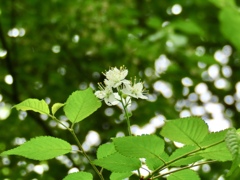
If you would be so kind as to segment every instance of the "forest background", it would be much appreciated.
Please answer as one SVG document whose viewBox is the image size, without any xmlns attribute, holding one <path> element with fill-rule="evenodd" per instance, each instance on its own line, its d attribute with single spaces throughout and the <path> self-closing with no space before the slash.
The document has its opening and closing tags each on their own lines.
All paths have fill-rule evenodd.
<svg viewBox="0 0 240 180">
<path fill-rule="evenodd" d="M 229 0 L 190 0 L 182 1 L 152 0 L 92 1 L 74 0 L 70 1 L 52 0 L 47 2 L 37 1 L 0 0 L 0 152 L 15 147 L 33 137 L 43 135 L 55 136 L 64 139 L 73 144 L 73 140 L 69 133 L 48 117 L 28 112 L 17 112 L 12 106 L 28 98 L 34 98 L 43 99 L 50 104 L 57 102 L 65 102 L 67 98 L 73 91 L 90 87 L 96 90 L 98 82 L 102 82 L 104 78 L 102 72 L 112 67 L 124 65 L 128 68 L 130 77 L 139 76 L 148 90 L 149 101 L 133 101 L 131 123 L 135 134 L 159 132 L 164 120 L 190 116 L 201 116 L 208 124 L 211 131 L 217 131 L 231 127 L 240 128 L 240 36 L 239 31 L 240 24 L 239 1 Z M 69 172 L 77 167 L 81 170 L 91 171 L 88 163 L 82 156 L 71 154 L 45 162 L 34 161 L 14 156 L 0 158 L 0 177 L 12 179 L 62 179 Z M 104 104 L 101 108 L 80 125 L 77 132 L 79 138 L 89 155 L 94 159 L 97 146 L 108 141 L 112 137 L 127 134 L 120 108 L 114 107 L 109 107 Z M 215 163 L 198 168 L 198 172 L 203 179 L 218 179 L 230 167 L 230 163 Z M 65 117 L 59 111 L 57 115 L 64 121 Z M 169 148 L 175 148 L 173 143 Z"/>
</svg>

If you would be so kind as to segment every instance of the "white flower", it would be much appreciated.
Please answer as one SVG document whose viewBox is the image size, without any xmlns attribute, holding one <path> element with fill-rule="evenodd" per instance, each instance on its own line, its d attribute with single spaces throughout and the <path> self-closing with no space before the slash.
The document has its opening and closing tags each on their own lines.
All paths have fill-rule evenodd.
<svg viewBox="0 0 240 180">
<path fill-rule="evenodd" d="M 138 99 L 139 98 L 144 99 L 148 99 L 148 97 L 144 95 L 143 94 L 144 90 L 143 88 L 143 84 L 140 82 L 136 83 L 135 82 L 132 86 L 128 84 L 125 84 L 125 86 L 122 91 L 125 94 Z"/>
<path fill-rule="evenodd" d="M 143 83 L 141 82 L 136 83 L 136 77 L 134 81 L 134 82 L 125 79 L 128 73 L 128 70 L 123 66 L 119 69 L 115 67 L 105 72 L 106 79 L 104 81 L 104 85 L 101 83 L 99 83 L 99 91 L 96 91 L 95 94 L 97 98 L 104 100 L 106 104 L 110 106 L 115 105 L 121 104 L 125 108 L 129 106 L 131 106 L 131 98 L 133 97 L 135 98 L 148 99 L 148 97 L 144 95 L 144 90 Z"/>
<path fill-rule="evenodd" d="M 116 88 L 117 87 L 123 83 L 123 84 L 127 84 L 131 83 L 127 80 L 125 80 L 126 75 L 127 77 L 128 71 L 123 65 L 122 67 L 119 68 L 121 69 L 115 68 L 117 67 L 112 68 L 108 71 L 105 74 L 105 75 L 107 79 L 104 80 L 105 85 L 108 86 Z"/>
<path fill-rule="evenodd" d="M 96 97 L 98 97 L 100 99 L 104 99 L 105 103 L 110 106 L 115 105 L 116 105 L 121 102 L 118 100 L 120 99 L 120 95 L 119 97 L 118 93 L 113 93 L 112 88 L 107 86 L 107 88 L 106 86 L 104 90 L 104 88 L 100 83 L 99 86 L 101 90 L 95 92 Z"/>
</svg>

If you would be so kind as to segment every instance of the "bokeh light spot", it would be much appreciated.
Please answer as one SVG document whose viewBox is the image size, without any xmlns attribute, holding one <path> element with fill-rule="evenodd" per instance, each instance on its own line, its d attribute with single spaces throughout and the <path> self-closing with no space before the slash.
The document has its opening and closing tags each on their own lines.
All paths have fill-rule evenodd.
<svg viewBox="0 0 240 180">
<path fill-rule="evenodd" d="M 178 4 L 174 4 L 176 5 L 173 5 L 171 9 L 172 13 L 172 14 L 177 15 L 181 13 L 182 11 L 182 6 Z"/>
<path fill-rule="evenodd" d="M 6 75 L 4 79 L 5 83 L 11 85 L 13 82 L 13 77 L 10 75 Z"/>
</svg>

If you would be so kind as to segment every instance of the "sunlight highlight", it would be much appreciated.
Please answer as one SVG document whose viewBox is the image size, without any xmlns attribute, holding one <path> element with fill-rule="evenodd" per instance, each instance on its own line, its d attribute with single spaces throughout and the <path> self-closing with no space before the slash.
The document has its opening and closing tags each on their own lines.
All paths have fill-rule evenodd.
<svg viewBox="0 0 240 180">
<path fill-rule="evenodd" d="M 172 13 L 172 14 L 177 15 L 179 15 L 182 11 L 182 6 L 180 4 L 177 4 L 173 5 L 171 9 Z"/>
<path fill-rule="evenodd" d="M 5 83 L 11 85 L 13 82 L 13 77 L 9 74 L 7 75 L 6 75 L 4 79 Z"/>
</svg>

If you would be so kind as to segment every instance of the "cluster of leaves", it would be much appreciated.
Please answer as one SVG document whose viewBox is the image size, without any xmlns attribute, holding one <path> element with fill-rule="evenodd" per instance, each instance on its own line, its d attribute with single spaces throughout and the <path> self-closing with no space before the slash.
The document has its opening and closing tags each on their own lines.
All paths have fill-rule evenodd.
<svg viewBox="0 0 240 180">
<path fill-rule="evenodd" d="M 114 138 L 112 143 L 106 144 L 99 147 L 97 154 L 98 159 L 94 161 L 94 163 L 113 172 L 111 176 L 113 180 L 128 177 L 133 174 L 130 172 L 141 168 L 143 164 L 140 163 L 139 158 L 145 158 L 145 163 L 149 169 L 149 174 L 147 177 L 154 179 L 160 177 L 168 175 L 167 179 L 171 180 L 180 178 L 184 179 L 187 177 L 191 179 L 200 179 L 195 171 L 187 169 L 189 168 L 210 162 L 202 160 L 227 161 L 232 161 L 232 156 L 226 145 L 225 137 L 228 130 L 212 133 L 208 133 L 208 128 L 204 121 L 201 118 L 193 117 L 188 118 L 178 119 L 172 120 L 168 120 L 162 129 L 160 135 L 173 141 L 184 143 L 184 146 L 175 150 L 172 154 L 168 155 L 164 150 L 164 140 L 156 135 L 148 135 Z M 165 173 L 160 173 L 167 168 L 170 168 L 169 172 Z M 232 143 L 232 140 L 228 141 Z"/>
<path fill-rule="evenodd" d="M 229 173 L 229 176 L 240 164 L 239 132 L 234 129 L 229 129 L 218 132 L 209 133 L 207 124 L 201 118 L 195 117 L 171 120 L 167 120 L 160 133 L 161 136 L 154 135 L 129 136 L 114 138 L 108 143 L 101 145 L 97 151 L 97 159 L 92 162 L 88 159 L 93 166 L 97 165 L 112 172 L 110 178 L 112 180 L 120 180 L 132 176 L 135 170 L 140 179 L 157 179 L 161 177 L 165 177 L 169 180 L 173 180 L 189 178 L 193 180 L 200 179 L 196 172 L 189 168 L 216 161 L 224 162 L 227 161 L 233 161 L 233 165 Z M 101 102 L 95 97 L 91 89 L 89 88 L 85 90 L 72 93 L 64 104 L 58 103 L 54 104 L 51 109 L 51 114 L 48 106 L 44 100 L 28 99 L 14 106 L 19 110 L 31 110 L 42 114 L 46 114 L 60 123 L 61 123 L 54 115 L 58 109 L 64 106 L 64 110 L 65 114 L 72 123 L 71 127 L 65 127 L 74 135 L 73 128 L 75 123 L 80 122 L 94 112 L 101 106 Z M 13 155 L 17 155 L 36 160 L 47 160 L 71 152 L 71 145 L 64 140 L 58 138 L 47 136 L 35 137 L 29 141 L 13 149 L 2 152 L 0 156 Z M 162 137 L 166 138 L 170 140 L 184 144 L 184 146 L 176 149 L 173 153 L 169 154 L 165 152 L 165 142 Z M 72 180 L 76 179 L 93 180 L 92 174 L 87 172 L 78 172 L 67 175 L 63 180 Z M 149 174 L 143 178 L 141 175 L 141 169 L 145 169 Z M 102 180 L 104 178 L 100 171 L 96 170 Z M 77 139 L 75 139 L 80 149 L 83 150 Z M 146 165 L 147 169 L 142 166 Z"/>
<path fill-rule="evenodd" d="M 137 0 L 131 1 L 124 0 L 120 1 L 81 1 L 77 0 L 67 1 L 52 0 L 45 3 L 41 1 L 4 1 L 0 3 L 1 8 L 0 31 L 0 49 L 1 53 L 0 68 L 0 91 L 1 107 L 6 103 L 9 107 L 29 97 L 44 99 L 51 96 L 51 102 L 64 101 L 71 92 L 78 88 L 82 89 L 91 83 L 95 84 L 101 80 L 102 76 L 96 73 L 109 66 L 126 64 L 133 75 L 139 73 L 149 87 L 149 92 L 158 101 L 151 101 L 147 103 L 137 103 L 137 108 L 134 113 L 134 122 L 143 127 L 155 114 L 160 114 L 169 119 L 178 117 L 182 110 L 188 110 L 196 105 L 204 106 L 204 102 L 199 99 L 179 109 L 173 108 L 178 101 L 188 100 L 196 85 L 203 83 L 207 85 L 209 94 L 213 96 L 213 103 L 218 102 L 223 108 L 224 117 L 232 122 L 234 127 L 240 128 L 239 99 L 235 99 L 233 104 L 226 104 L 224 100 L 226 95 L 233 95 L 236 91 L 236 86 L 240 78 L 239 39 L 240 14 L 238 12 L 239 1 L 233 0 L 216 0 L 160 1 Z M 19 120 L 19 114 L 13 110 L 8 119 L 0 122 L 0 126 L 9 129 L 9 134 L 1 130 L 0 150 L 2 151 L 15 146 L 15 138 L 22 137 L 26 139 L 41 135 L 49 135 L 60 136 L 64 139 L 70 139 L 66 131 L 59 134 L 57 130 L 53 129 L 50 124 L 51 119 L 44 121 L 33 113 L 28 113 L 26 118 Z M 106 142 L 111 137 L 115 136 L 117 132 L 123 131 L 122 124 L 114 123 L 119 117 L 116 109 L 111 117 L 105 114 L 106 106 L 90 117 L 99 120 L 86 122 L 77 135 L 83 141 L 90 128 L 100 135 L 102 142 Z M 14 157 L 10 157 L 11 164 L 4 164 L 2 159 L 0 166 L 0 176 L 16 180 L 32 161 L 26 160 L 26 165 L 18 167 L 19 159 Z M 207 73 L 212 65 L 219 67 L 219 78 L 225 79 L 229 84 L 228 88 L 220 89 L 215 87 L 215 80 L 210 78 Z M 154 71 L 159 69 L 154 64 L 160 55 L 166 56 L 171 63 L 165 74 L 160 77 L 154 75 Z M 172 87 L 173 96 L 165 99 L 159 92 L 154 90 L 152 85 L 158 81 L 165 82 Z M 231 54 L 228 62 L 222 64 L 214 59 L 214 52 L 223 49 L 226 45 L 231 47 Z M 43 176 L 57 177 L 53 175 L 63 176 L 68 167 L 63 167 L 59 161 L 52 160 L 56 165 L 48 171 L 45 171 Z M 200 174 L 207 179 L 220 174 L 220 165 L 222 171 L 229 167 L 227 163 L 219 165 L 212 164 L 210 172 Z M 193 80 L 193 86 L 189 87 L 189 93 L 184 95 L 181 81 L 185 76 Z M 15 29 L 25 32 L 24 36 L 10 37 L 7 33 Z M 177 15 L 171 14 L 171 8 L 178 3 L 182 8 L 182 12 Z M 13 85 L 6 84 L 4 80 L 6 75 L 13 76 Z M 30 179 L 41 175 L 28 171 L 24 178 Z M 230 68 L 232 76 L 224 76 L 222 69 L 226 67 Z M 205 111 L 204 117 L 211 119 L 212 115 Z M 85 164 L 86 170 L 91 167 Z M 15 173 L 4 173 L 12 171 L 13 168 Z"/>
<path fill-rule="evenodd" d="M 46 114 L 57 121 L 68 129 L 72 132 L 73 130 L 74 124 L 81 121 L 98 109 L 101 105 L 101 102 L 97 99 L 93 93 L 91 87 L 86 90 L 73 92 L 69 97 L 65 103 L 55 103 L 51 109 L 51 114 L 48 104 L 44 100 L 32 99 L 28 99 L 14 106 L 18 110 L 26 111 L 31 110 L 42 114 Z M 32 139 L 27 142 L 16 148 L 1 153 L 1 155 L 20 155 L 30 159 L 39 160 L 46 160 L 71 152 L 72 149 L 70 144 L 64 140 L 48 136 L 42 136 Z M 59 109 L 64 106 L 64 112 L 68 119 L 72 124 L 70 128 L 61 123 L 54 115 Z M 79 178 L 83 180 L 88 177 L 89 179 L 89 174 L 77 173 L 80 174 Z M 77 175 L 71 175 L 65 179 L 73 178 Z"/>
</svg>

